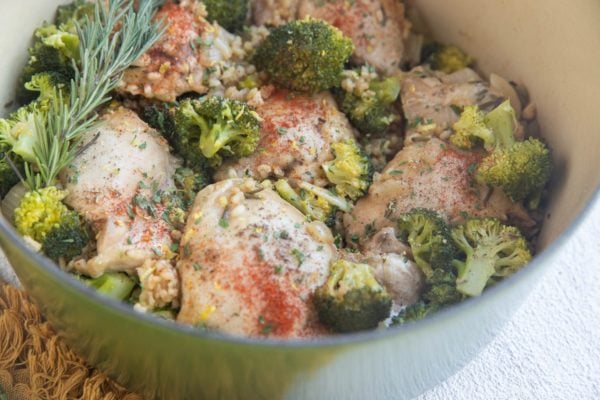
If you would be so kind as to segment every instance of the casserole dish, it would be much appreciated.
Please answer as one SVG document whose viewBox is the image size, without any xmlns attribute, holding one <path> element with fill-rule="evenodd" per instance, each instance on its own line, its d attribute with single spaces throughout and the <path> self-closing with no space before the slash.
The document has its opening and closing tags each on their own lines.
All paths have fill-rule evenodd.
<svg viewBox="0 0 600 400">
<path fill-rule="evenodd" d="M 100 297 L 38 255 L 28 250 L 5 220 L 0 225 L 0 242 L 25 287 L 55 328 L 77 352 L 127 386 L 151 398 L 178 399 L 216 398 L 231 399 L 322 398 L 327 399 L 410 398 L 444 379 L 470 360 L 494 335 L 509 318 L 547 269 L 552 267 L 552 259 L 565 239 L 585 216 L 585 205 L 599 200 L 594 195 L 600 182 L 596 150 L 600 145 L 600 121 L 595 110 L 600 101 L 598 62 L 600 58 L 600 28 L 596 23 L 600 5 L 594 0 L 583 0 L 575 7 L 556 0 L 547 1 L 541 11 L 538 2 L 511 0 L 481 8 L 478 2 L 471 0 L 441 4 L 432 0 L 417 2 L 435 36 L 446 42 L 455 43 L 477 58 L 479 68 L 485 73 L 495 72 L 526 84 L 538 107 L 538 117 L 545 137 L 553 149 L 557 168 L 554 179 L 549 214 L 539 241 L 540 253 L 529 267 L 491 289 L 482 298 L 472 299 L 419 323 L 389 330 L 327 338 L 308 342 L 246 339 L 201 332 L 138 314 L 125 306 Z M 3 5 L 0 46 L 6 56 L 0 77 L 5 84 L 0 92 L 2 104 L 9 104 L 14 88 L 12 84 L 26 58 L 25 51 L 31 32 L 43 20 L 49 18 L 59 1 L 38 2 L 25 1 Z"/>
</svg>

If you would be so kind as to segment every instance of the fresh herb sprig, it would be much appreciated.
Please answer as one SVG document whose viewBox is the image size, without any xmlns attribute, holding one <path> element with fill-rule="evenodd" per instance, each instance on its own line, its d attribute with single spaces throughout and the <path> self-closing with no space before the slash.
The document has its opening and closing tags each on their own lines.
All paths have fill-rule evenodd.
<svg viewBox="0 0 600 400">
<path fill-rule="evenodd" d="M 133 0 L 110 0 L 107 8 L 102 1 L 97 1 L 93 18 L 88 17 L 77 27 L 80 43 L 80 64 L 74 63 L 75 76 L 71 82 L 69 95 L 67 99 L 57 88 L 47 111 L 36 110 L 34 114 L 37 139 L 34 145 L 35 163 L 25 163 L 25 176 L 27 185 L 33 190 L 52 185 L 60 171 L 71 163 L 80 151 L 79 147 L 83 134 L 93 128 L 97 122 L 96 109 L 111 100 L 110 93 L 115 89 L 122 78 L 124 71 L 152 46 L 163 35 L 166 25 L 162 21 L 152 22 L 155 10 L 160 4 L 161 0 L 151 0 L 141 1 L 136 11 Z"/>
</svg>

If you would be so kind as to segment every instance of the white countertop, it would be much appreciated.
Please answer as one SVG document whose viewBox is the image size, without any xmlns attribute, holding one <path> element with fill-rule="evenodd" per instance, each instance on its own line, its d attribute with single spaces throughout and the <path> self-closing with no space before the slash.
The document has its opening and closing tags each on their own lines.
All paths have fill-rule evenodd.
<svg viewBox="0 0 600 400">
<path fill-rule="evenodd" d="M 596 204 L 590 218 L 584 222 L 564 247 L 553 268 L 533 291 L 525 303 L 494 341 L 465 368 L 437 387 L 418 397 L 418 400 L 600 400 L 600 204 Z"/>
<path fill-rule="evenodd" d="M 600 204 L 597 204 L 589 219 L 583 223 L 563 249 L 552 270 L 546 275 L 511 321 L 490 345 L 467 366 L 445 382 L 417 398 L 417 400 L 571 400 L 600 400 Z M 8 276 L 4 262 L 0 261 L 0 278 Z"/>
</svg>

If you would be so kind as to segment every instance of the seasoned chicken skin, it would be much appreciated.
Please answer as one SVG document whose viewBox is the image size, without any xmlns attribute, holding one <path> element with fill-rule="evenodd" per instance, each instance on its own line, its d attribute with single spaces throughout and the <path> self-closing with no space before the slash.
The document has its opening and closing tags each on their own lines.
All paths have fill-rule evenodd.
<svg viewBox="0 0 600 400">
<path fill-rule="evenodd" d="M 320 330 L 312 304 L 311 297 L 316 288 L 322 285 L 328 276 L 330 263 L 337 257 L 331 232 L 322 223 L 309 223 L 301 213 L 284 201 L 273 190 L 261 188 L 254 180 L 231 179 L 209 186 L 199 193 L 191 210 L 189 219 L 181 243 L 181 258 L 178 264 L 182 285 L 182 301 L 178 321 L 192 325 L 199 325 L 231 334 L 257 336 L 266 335 L 289 338 L 316 335 Z"/>
<path fill-rule="evenodd" d="M 404 50 L 404 41 L 407 37 L 410 29 L 410 23 L 404 18 L 404 6 L 400 0 L 332 0 L 328 1 L 316 0 L 300 0 L 298 15 L 300 19 L 309 16 L 324 20 L 340 29 L 347 36 L 351 38 L 355 46 L 354 61 L 361 64 L 366 63 L 376 68 L 379 72 L 390 75 L 397 71 L 401 66 Z"/>
<path fill-rule="evenodd" d="M 97 256 L 84 263 L 78 263 L 74 266 L 82 273 L 96 277 L 107 271 L 126 271 L 132 273 L 148 259 L 159 258 L 171 244 L 170 233 L 172 229 L 161 217 L 164 207 L 153 198 L 161 191 L 172 190 L 174 186 L 173 177 L 177 162 L 171 157 L 166 141 L 154 130 L 149 127 L 133 112 L 124 108 L 108 111 L 102 118 L 99 126 L 83 135 L 84 151 L 75 160 L 70 167 L 61 173 L 61 179 L 68 193 L 66 203 L 80 213 L 92 226 L 97 235 Z"/>
<path fill-rule="evenodd" d="M 417 67 L 407 74 L 402 82 L 401 97 L 403 110 L 408 121 L 406 135 L 407 144 L 434 136 L 445 138 L 452 133 L 452 125 L 458 120 L 462 107 L 470 105 L 478 105 L 485 110 L 490 110 L 503 101 L 502 97 L 492 91 L 488 83 L 483 80 L 477 73 L 470 69 L 464 69 L 448 75 L 440 72 L 435 72 L 423 67 Z"/>
<path fill-rule="evenodd" d="M 490 193 L 489 188 L 475 184 L 469 172 L 481 156 L 476 153 L 458 150 L 438 139 L 433 138 L 425 142 L 416 143 L 406 147 L 397 154 L 380 175 L 376 176 L 367 196 L 359 200 L 351 213 L 344 215 L 344 223 L 349 243 L 358 242 L 363 245 L 369 242 L 373 234 L 387 227 L 394 227 L 399 216 L 415 208 L 426 208 L 438 211 L 451 222 L 461 221 L 465 212 L 469 215 L 496 217 L 504 221 L 509 220 L 519 222 L 521 226 L 530 226 L 533 222 L 522 205 L 514 203 L 499 190 L 494 190 Z"/>
<path fill-rule="evenodd" d="M 187 0 L 179 4 L 167 3 L 157 13 L 154 19 L 166 21 L 169 25 L 161 39 L 130 68 L 125 73 L 118 90 L 125 93 L 166 101 L 175 101 L 178 96 L 188 92 L 205 93 L 209 90 L 208 83 L 212 67 L 219 62 L 224 62 L 236 56 L 232 52 L 230 44 L 236 38 L 217 24 L 211 24 L 204 17 L 204 11 L 199 2 Z"/>
<path fill-rule="evenodd" d="M 250 0 L 253 24 L 255 25 L 278 26 L 290 22 L 296 18 L 298 6 L 300 0 Z"/>
<path fill-rule="evenodd" d="M 258 180 L 285 177 L 294 181 L 306 181 L 324 187 L 328 182 L 322 168 L 323 164 L 333 159 L 331 145 L 337 142 L 354 138 L 354 132 L 345 115 L 338 110 L 336 103 L 330 93 L 326 92 L 311 96 L 292 93 L 278 89 L 260 106 L 255 109 L 262 120 L 261 127 L 261 138 L 256 151 L 251 156 L 224 163 L 215 175 L 216 180 L 222 180 L 233 176 L 254 178 Z"/>
</svg>

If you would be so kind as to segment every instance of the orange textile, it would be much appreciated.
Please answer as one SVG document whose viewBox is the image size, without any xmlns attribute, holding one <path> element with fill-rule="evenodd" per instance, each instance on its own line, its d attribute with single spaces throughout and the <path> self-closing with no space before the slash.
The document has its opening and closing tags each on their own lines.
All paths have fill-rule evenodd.
<svg viewBox="0 0 600 400">
<path fill-rule="evenodd" d="M 26 294 L 20 290 L 4 284 L 0 280 L 0 400 L 31 400 L 36 399 L 52 400 L 56 399 L 63 400 L 79 399 L 86 400 L 143 400 L 140 396 L 130 393 L 99 371 L 88 367 L 83 360 L 74 354 L 52 330 L 42 317 L 38 308 L 30 302 Z"/>
</svg>

